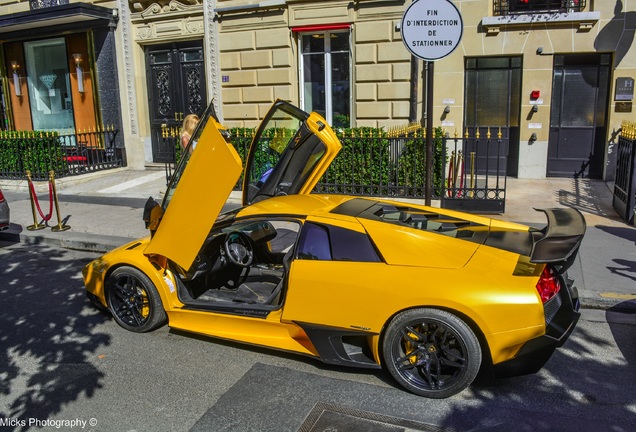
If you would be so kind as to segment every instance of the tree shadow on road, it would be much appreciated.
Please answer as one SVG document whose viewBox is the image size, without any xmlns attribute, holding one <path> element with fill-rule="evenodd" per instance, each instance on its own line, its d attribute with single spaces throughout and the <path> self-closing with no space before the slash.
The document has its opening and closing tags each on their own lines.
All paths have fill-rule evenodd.
<svg viewBox="0 0 636 432">
<path fill-rule="evenodd" d="M 564 347 L 558 350 L 538 374 L 476 383 L 469 388 L 470 405 L 458 404 L 447 416 L 442 426 L 456 430 L 521 431 L 590 431 L 611 430 L 622 431 L 633 430 L 636 426 L 636 416 L 632 410 L 636 404 L 636 396 L 628 390 L 636 378 L 633 354 L 624 358 L 607 356 L 612 350 L 611 336 L 603 337 L 579 325 Z M 621 339 L 615 339 L 618 345 L 624 344 L 629 330 L 633 342 L 635 326 L 623 330 Z"/>
<path fill-rule="evenodd" d="M 636 341 L 636 327 L 634 324 L 636 321 L 636 303 L 633 300 L 620 303 L 606 311 L 606 320 L 610 326 L 610 330 L 618 348 L 630 366 L 632 371 L 636 371 L 636 344 L 633 342 Z M 633 384 L 636 380 L 631 380 Z"/>
<path fill-rule="evenodd" d="M 73 258 L 73 252 L 33 243 L 27 247 L 15 247 L 0 238 L 0 295 L 3 301 L 0 310 L 0 418 L 26 420 L 27 425 L 18 430 L 30 430 L 28 419 L 46 420 L 52 418 L 71 402 L 82 397 L 90 398 L 101 387 L 104 376 L 91 361 L 100 348 L 110 345 L 110 336 L 95 329 L 106 317 L 89 306 L 85 298 L 81 270 L 88 260 Z"/>
<path fill-rule="evenodd" d="M 607 266 L 608 270 L 617 275 L 636 281 L 636 260 L 632 260 L 621 258 L 614 258 L 613 260 L 616 265 L 614 266 Z M 636 229 L 627 227 L 601 226 L 603 225 L 595 227 L 607 233 L 628 241 L 633 243 L 636 247 Z M 636 256 L 636 248 L 633 255 L 631 256 Z"/>
</svg>

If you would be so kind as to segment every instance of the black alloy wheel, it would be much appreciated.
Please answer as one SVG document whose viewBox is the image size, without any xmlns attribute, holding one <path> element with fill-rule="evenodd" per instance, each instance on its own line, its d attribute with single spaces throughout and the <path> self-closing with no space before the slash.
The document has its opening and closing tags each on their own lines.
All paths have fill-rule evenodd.
<svg viewBox="0 0 636 432">
<path fill-rule="evenodd" d="M 386 367 L 399 384 L 413 393 L 430 398 L 445 398 L 459 393 L 471 384 L 479 371 L 482 358 L 482 354 L 478 339 L 468 325 L 456 316 L 448 312 L 436 309 L 423 308 L 405 311 L 399 314 L 390 322 L 383 340 L 383 355 Z"/>
<path fill-rule="evenodd" d="M 138 269 L 126 266 L 118 268 L 108 277 L 106 284 L 108 308 L 119 325 L 127 330 L 140 333 L 152 330 L 165 323 L 167 319 L 160 297 L 154 285 L 148 277 Z"/>
</svg>

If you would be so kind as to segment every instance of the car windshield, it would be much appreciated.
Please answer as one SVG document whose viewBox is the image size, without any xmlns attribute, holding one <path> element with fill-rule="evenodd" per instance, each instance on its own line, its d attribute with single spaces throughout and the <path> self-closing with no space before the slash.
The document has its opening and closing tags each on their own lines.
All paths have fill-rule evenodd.
<svg viewBox="0 0 636 432">
<path fill-rule="evenodd" d="M 186 149 L 181 152 L 181 156 L 178 162 L 176 169 L 171 178 L 162 205 L 163 211 L 165 212 L 172 198 L 183 173 L 193 151 L 201 135 L 209 121 L 218 121 L 213 104 L 211 102 L 202 116 L 194 131 Z"/>
<path fill-rule="evenodd" d="M 297 134 L 303 123 L 303 119 L 296 118 L 279 108 L 264 126 L 260 135 L 256 137 L 255 144 L 258 153 L 258 157 L 252 162 L 251 170 L 249 173 L 249 183 L 257 185 L 260 188 L 265 182 L 280 159 L 285 150 Z"/>
<path fill-rule="evenodd" d="M 245 202 L 251 203 L 274 196 L 294 194 L 298 192 L 326 153 L 326 146 L 311 130 L 307 123 L 308 114 L 289 104 L 279 100 L 263 121 L 255 137 L 250 149 L 244 194 Z"/>
</svg>

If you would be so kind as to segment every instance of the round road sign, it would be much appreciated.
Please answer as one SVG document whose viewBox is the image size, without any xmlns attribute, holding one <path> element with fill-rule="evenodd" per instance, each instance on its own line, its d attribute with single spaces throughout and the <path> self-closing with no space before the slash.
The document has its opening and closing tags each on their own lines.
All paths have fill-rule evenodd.
<svg viewBox="0 0 636 432">
<path fill-rule="evenodd" d="M 459 44 L 463 31 L 463 22 L 459 10 L 450 0 L 417 0 L 408 7 L 403 16 L 401 23 L 402 38 L 407 49 L 415 56 L 423 60 L 432 61 L 440 59 L 450 54 Z"/>
</svg>

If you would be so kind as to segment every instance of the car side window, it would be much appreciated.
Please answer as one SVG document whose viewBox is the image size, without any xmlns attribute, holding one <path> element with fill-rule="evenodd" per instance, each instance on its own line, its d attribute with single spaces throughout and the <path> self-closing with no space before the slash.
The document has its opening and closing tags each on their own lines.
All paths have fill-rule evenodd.
<svg viewBox="0 0 636 432">
<path fill-rule="evenodd" d="M 370 239 L 366 234 L 343 228 L 332 226 L 329 229 L 332 251 L 334 260 L 343 261 L 368 262 L 379 262 L 381 261 Z"/>
<path fill-rule="evenodd" d="M 328 231 L 325 227 L 311 223 L 306 223 L 304 226 L 299 246 L 298 259 L 314 260 L 332 260 L 331 250 Z"/>
<path fill-rule="evenodd" d="M 368 236 L 366 234 L 339 227 L 318 224 L 307 222 L 304 226 L 299 246 L 298 259 L 326 260 L 343 261 L 368 262 L 381 262 L 381 260 Z"/>
</svg>

